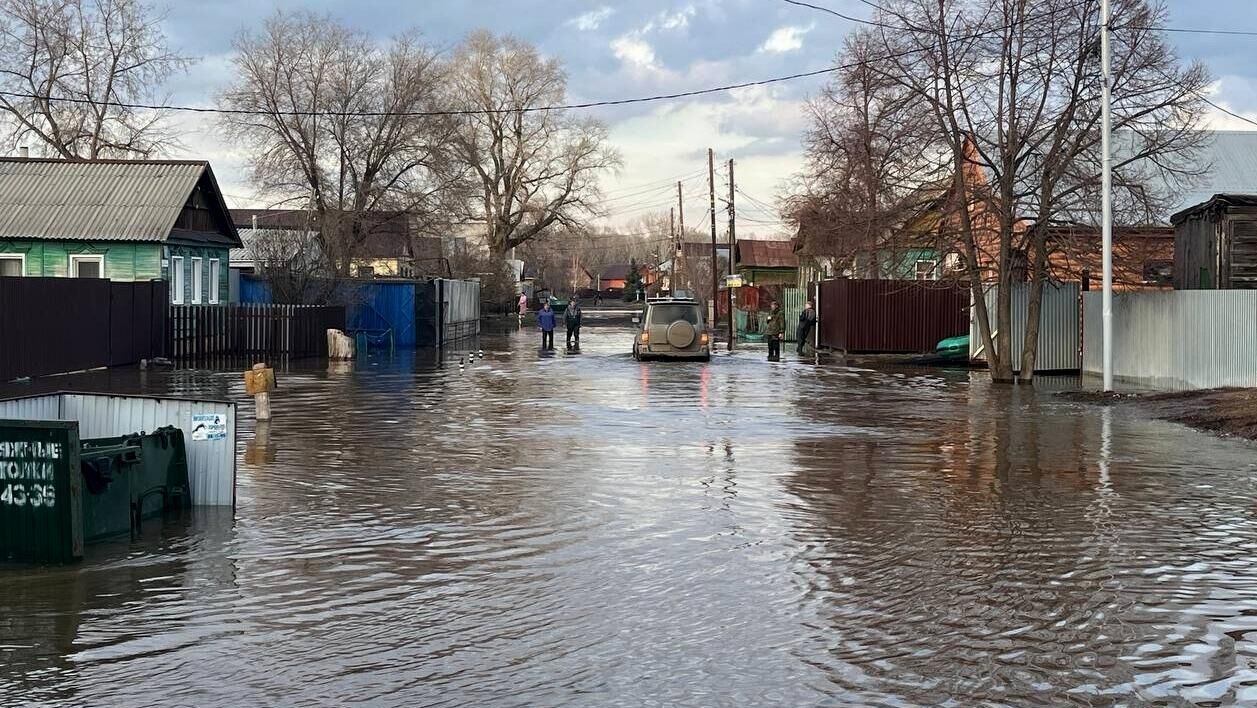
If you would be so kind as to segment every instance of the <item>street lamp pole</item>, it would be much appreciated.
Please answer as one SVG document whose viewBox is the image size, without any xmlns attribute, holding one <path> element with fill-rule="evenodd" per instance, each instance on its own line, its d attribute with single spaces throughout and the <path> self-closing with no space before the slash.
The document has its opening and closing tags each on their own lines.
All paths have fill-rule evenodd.
<svg viewBox="0 0 1257 708">
<path fill-rule="evenodd" d="M 1103 386 L 1105 392 L 1113 391 L 1113 314 L 1112 307 L 1113 287 L 1112 238 L 1112 188 L 1111 91 L 1112 85 L 1110 35 L 1111 13 L 1110 0 L 1101 0 L 1102 124 L 1102 260 L 1103 282 L 1102 290 Z"/>
</svg>

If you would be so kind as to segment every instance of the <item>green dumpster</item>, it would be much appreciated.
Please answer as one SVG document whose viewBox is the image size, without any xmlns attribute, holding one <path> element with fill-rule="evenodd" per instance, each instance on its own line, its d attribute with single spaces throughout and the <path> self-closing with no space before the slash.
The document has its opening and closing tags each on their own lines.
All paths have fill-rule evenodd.
<svg viewBox="0 0 1257 708">
<path fill-rule="evenodd" d="M 77 423 L 45 421 L 0 421 L 0 559 L 27 562 L 65 562 L 81 557 L 83 544 L 112 536 L 139 531 L 142 521 L 173 509 L 186 509 L 192 504 L 183 431 L 169 426 L 150 433 L 79 441 Z"/>
<path fill-rule="evenodd" d="M 182 431 L 172 427 L 165 427 L 148 434 L 137 433 L 113 438 L 83 440 L 80 457 L 83 480 L 83 517 L 85 542 L 139 530 L 143 520 L 161 515 L 165 510 L 191 507 L 186 456 Z"/>
</svg>

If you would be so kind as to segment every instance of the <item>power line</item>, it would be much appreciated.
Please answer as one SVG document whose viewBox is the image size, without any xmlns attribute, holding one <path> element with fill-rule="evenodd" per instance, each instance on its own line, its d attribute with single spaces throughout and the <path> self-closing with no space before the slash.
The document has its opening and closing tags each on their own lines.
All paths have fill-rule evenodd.
<svg viewBox="0 0 1257 708">
<path fill-rule="evenodd" d="M 851 22 L 890 29 L 903 29 L 899 27 L 847 15 L 826 7 L 816 5 L 798 0 L 782 0 L 789 4 L 808 8 L 830 14 Z"/>
<path fill-rule="evenodd" d="M 117 101 L 101 101 L 90 98 L 50 96 L 0 90 L 0 96 L 11 98 L 127 109 L 178 112 L 201 114 L 299 117 L 442 117 L 543 112 L 615 106 L 663 101 L 700 96 L 815 77 L 927 51 L 931 47 L 918 47 L 875 57 L 805 72 L 687 91 L 628 98 L 544 106 L 527 106 L 518 108 L 456 109 L 425 111 L 339 111 L 289 110 L 273 111 L 162 104 L 133 103 Z M 1004 26 L 990 28 L 965 36 L 950 37 L 948 44 L 976 39 L 1014 27 L 1032 18 L 1024 18 Z M 1074 5 L 1049 11 L 1035 19 L 1045 18 L 1060 12 L 1087 4 L 1091 0 L 1085 0 Z M 903 27 L 891 26 L 896 31 Z"/>
</svg>

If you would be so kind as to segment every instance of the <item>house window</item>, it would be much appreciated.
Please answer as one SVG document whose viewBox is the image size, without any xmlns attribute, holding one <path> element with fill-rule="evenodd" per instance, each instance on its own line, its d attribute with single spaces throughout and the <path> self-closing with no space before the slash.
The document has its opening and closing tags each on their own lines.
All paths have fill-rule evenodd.
<svg viewBox="0 0 1257 708">
<path fill-rule="evenodd" d="M 184 304 L 184 286 L 185 282 L 184 259 L 182 256 L 175 256 L 171 258 L 170 275 L 171 296 L 173 304 Z"/>
<path fill-rule="evenodd" d="M 202 258 L 194 257 L 191 260 L 191 283 L 192 287 L 191 296 L 191 304 L 201 304 L 203 296 L 202 265 Z"/>
<path fill-rule="evenodd" d="M 25 275 L 25 254 L 0 254 L 0 277 L 20 277 Z"/>
<path fill-rule="evenodd" d="M 1173 283 L 1173 261 L 1169 260 L 1149 260 L 1144 263 L 1143 268 L 1143 280 L 1145 284 L 1166 285 Z"/>
<path fill-rule="evenodd" d="M 359 266 L 357 269 L 357 278 L 373 278 L 375 274 L 375 270 L 373 266 Z"/>
<path fill-rule="evenodd" d="M 937 260 L 931 259 L 918 259 L 915 264 L 915 280 L 937 280 Z"/>
<path fill-rule="evenodd" d="M 104 255 L 70 255 L 70 277 L 79 278 L 104 278 Z"/>
<path fill-rule="evenodd" d="M 208 300 L 210 304 L 219 304 L 220 294 L 219 284 L 221 272 L 221 261 L 218 259 L 212 259 L 209 263 L 209 298 Z"/>
</svg>

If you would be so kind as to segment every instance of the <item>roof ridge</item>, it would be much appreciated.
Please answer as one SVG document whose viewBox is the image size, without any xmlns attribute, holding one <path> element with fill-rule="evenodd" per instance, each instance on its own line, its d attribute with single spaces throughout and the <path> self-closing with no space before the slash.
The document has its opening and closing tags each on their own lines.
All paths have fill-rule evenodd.
<svg viewBox="0 0 1257 708">
<path fill-rule="evenodd" d="M 117 159 L 73 159 L 38 157 L 0 156 L 0 162 L 7 163 L 27 163 L 50 164 L 85 165 L 101 164 L 112 165 L 208 165 L 210 161 L 202 159 L 185 159 L 181 160 L 173 159 L 154 160 L 150 159 L 135 160 Z"/>
</svg>

